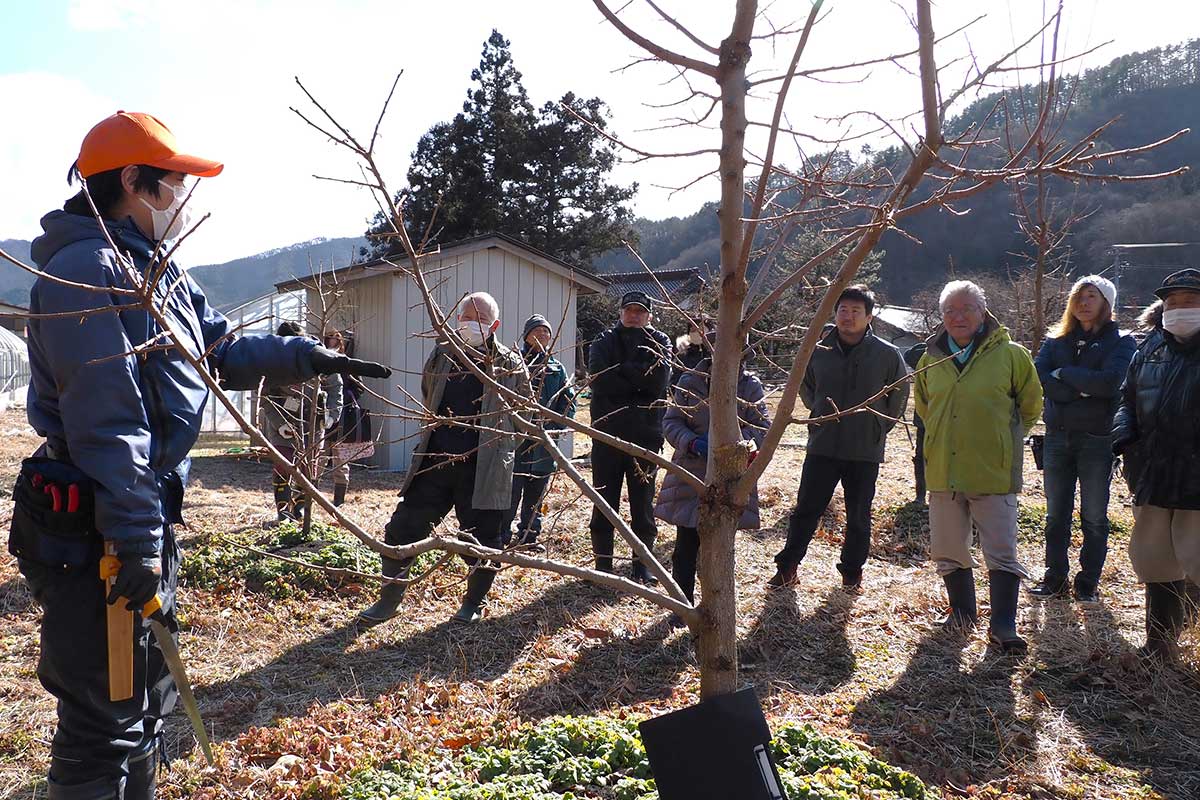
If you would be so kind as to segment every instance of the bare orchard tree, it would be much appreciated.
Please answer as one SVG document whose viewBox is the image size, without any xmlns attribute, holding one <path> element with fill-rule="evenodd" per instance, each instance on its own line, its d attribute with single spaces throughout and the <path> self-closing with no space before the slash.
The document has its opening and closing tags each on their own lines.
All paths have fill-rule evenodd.
<svg viewBox="0 0 1200 800">
<path fill-rule="evenodd" d="M 378 125 L 369 141 L 359 140 L 309 95 L 321 115 L 319 123 L 297 110 L 303 120 L 360 159 L 364 179 L 350 182 L 372 189 L 404 256 L 389 263 L 418 286 L 435 335 L 469 371 L 503 399 L 520 435 L 541 442 L 583 494 L 601 510 L 664 587 L 661 591 L 585 567 L 524 555 L 518 550 L 486 550 L 443 539 L 393 549 L 406 555 L 434 547 L 572 575 L 630 592 L 681 615 L 697 638 L 703 697 L 729 692 L 737 687 L 737 630 L 734 544 L 739 517 L 789 425 L 827 422 L 849 413 L 877 413 L 866 404 L 811 421 L 795 417 L 797 395 L 806 367 L 837 298 L 884 235 L 910 216 L 934 208 L 954 211 L 952 203 L 1003 183 L 1047 174 L 1085 174 L 1095 160 L 1085 139 L 1050 158 L 1036 158 L 1033 137 L 1010 153 L 998 170 L 967 167 L 969 153 L 986 144 L 975 129 L 948 141 L 942 132 L 947 111 L 958 98 L 980 86 L 1016 52 L 1034 40 L 1040 31 L 988 66 L 974 65 L 953 91 L 942 91 L 935 56 L 935 35 L 929 0 L 915 0 L 915 48 L 848 66 L 916 59 L 921 129 L 915 141 L 902 140 L 910 159 L 898 177 L 879 171 L 847 171 L 836 181 L 828 175 L 828 161 L 807 162 L 799 172 L 778 167 L 775 153 L 781 139 L 798 135 L 784 125 L 785 100 L 795 78 L 848 67 L 802 70 L 798 67 L 822 6 L 815 1 L 806 19 L 793 29 L 755 30 L 764 21 L 755 0 L 735 0 L 730 32 L 718 46 L 705 43 L 653 3 L 648 3 L 698 54 L 691 57 L 646 38 L 601 0 L 592 0 L 606 20 L 653 59 L 673 66 L 690 90 L 687 100 L 699 100 L 720 113 L 720 142 L 693 153 L 668 153 L 661 157 L 718 157 L 721 272 L 717 281 L 716 340 L 712 347 L 708 472 L 702 479 L 661 456 L 553 411 L 503 386 L 491 373 L 493 364 L 460 338 L 435 300 L 424 241 L 414 241 L 408 232 L 403 209 L 385 183 L 374 159 Z M 700 494 L 700 602 L 693 607 L 659 562 L 533 420 L 548 420 L 651 462 L 674 474 Z M 776 301 L 816 268 L 835 264 L 825 294 L 806 330 L 757 459 L 750 462 L 751 444 L 742 439 L 735 390 L 745 339 Z M 748 265 L 801 222 L 816 219 L 831 236 L 829 246 L 782 278 L 764 298 L 752 304 L 747 281 Z M 755 40 L 796 37 L 791 60 L 783 75 L 747 80 Z M 747 95 L 750 90 L 775 91 L 774 113 L 769 121 L 747 119 Z M 766 148 L 759 158 L 748 155 L 746 131 L 755 125 L 766 130 Z M 433 409 L 408 408 L 428 424 L 473 425 L 469 420 L 439 418 Z M 640 160 L 659 155 L 621 142 Z M 933 186 L 928 195 L 916 200 L 916 189 L 924 182 Z M 755 163 L 755 175 L 748 193 L 746 165 Z M 702 78 L 716 84 L 713 90 L 694 89 Z M 801 198 L 787 207 L 780 203 L 783 195 Z"/>
<path fill-rule="evenodd" d="M 1062 287 L 1070 270 L 1070 238 L 1073 228 L 1093 213 L 1079 207 L 1080 176 L 1077 170 L 1040 171 L 1011 180 L 1011 192 L 1017 212 L 1016 221 L 1032 252 L 1026 256 L 1032 280 L 1017 279 L 1014 284 L 1019 290 L 1029 283 L 1028 291 L 1018 292 L 1017 313 L 1029 316 L 1029 336 L 1023 339 L 1035 353 L 1039 348 L 1054 310 L 1062 311 Z M 1018 88 L 1000 99 L 1005 106 L 1003 136 L 1008 155 L 1014 153 L 1022 142 L 1032 142 L 1032 156 L 1039 164 L 1069 156 L 1071 143 L 1066 140 L 1062 131 L 1070 116 L 1079 82 L 1064 79 L 1059 73 L 1059 35 L 1063 3 L 1059 0 L 1051 33 L 1043 33 L 1043 63 L 1038 66 L 1038 85 Z M 1116 182 L 1158 180 L 1182 174 L 1188 167 L 1152 174 L 1127 173 L 1098 176 L 1092 172 L 1089 161 L 1082 165 L 1089 180 L 1110 180 Z M 1124 161 L 1165 144 L 1187 131 L 1181 131 L 1164 140 L 1129 149 L 1099 154 L 1105 162 Z M 1089 135 L 1085 143 L 1093 146 L 1117 120 L 1112 118 Z M 1060 284 L 1058 293 L 1046 293 L 1047 280 Z"/>
</svg>

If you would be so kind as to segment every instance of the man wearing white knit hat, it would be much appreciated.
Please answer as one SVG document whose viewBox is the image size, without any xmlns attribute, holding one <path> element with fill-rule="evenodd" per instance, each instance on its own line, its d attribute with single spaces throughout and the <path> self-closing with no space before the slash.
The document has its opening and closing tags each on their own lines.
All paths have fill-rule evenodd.
<svg viewBox="0 0 1200 800">
<path fill-rule="evenodd" d="M 1044 579 L 1029 591 L 1039 597 L 1067 596 L 1072 590 L 1077 601 L 1097 601 L 1102 570 L 1106 559 L 1109 528 L 1107 510 L 1113 465 L 1111 428 L 1121 386 L 1136 347 L 1133 337 L 1120 332 L 1114 317 L 1117 289 L 1110 280 L 1093 274 L 1074 282 L 1061 321 L 1051 329 L 1034 362 L 1045 391 L 1044 420 L 1046 428 L 1043 456 L 1045 494 L 1047 503 Z M 1083 542 L 1080 554 L 1080 569 L 1070 582 L 1069 550 L 1076 483 L 1079 487 Z"/>
</svg>

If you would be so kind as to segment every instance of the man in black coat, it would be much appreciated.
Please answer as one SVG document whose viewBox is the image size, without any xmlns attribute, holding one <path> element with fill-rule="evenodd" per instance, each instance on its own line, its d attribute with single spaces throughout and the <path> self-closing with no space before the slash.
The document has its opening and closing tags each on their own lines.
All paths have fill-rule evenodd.
<svg viewBox="0 0 1200 800">
<path fill-rule="evenodd" d="M 909 371 L 898 349 L 874 335 L 870 327 L 875 304 L 875 297 L 864 285 L 846 287 L 835 306 L 835 327 L 828 332 L 811 358 L 799 395 L 815 418 L 850 409 L 879 394 L 866 410 L 810 427 L 796 506 L 789 519 L 786 546 L 774 557 L 778 570 L 767 585 L 773 589 L 794 584 L 799 565 L 839 482 L 845 494 L 846 527 L 839 568 L 845 589 L 856 590 L 861 586 L 862 570 L 869 553 L 872 505 L 880 465 L 883 461 L 887 435 L 905 408 L 909 390 L 908 382 L 900 382 Z M 882 395 L 883 388 L 899 383 Z"/>
<path fill-rule="evenodd" d="M 592 425 L 598 429 L 655 452 L 661 449 L 663 442 L 663 419 L 671 373 L 671 342 L 667 336 L 651 326 L 652 315 L 651 300 L 643 291 L 629 291 L 622 297 L 620 320 L 592 343 L 588 359 L 592 390 L 591 411 Z M 595 440 L 592 452 L 593 483 L 610 506 L 619 510 L 622 480 L 627 484 L 632 530 L 648 547 L 653 545 L 657 530 L 653 514 L 656 466 L 650 462 Z M 593 510 L 590 528 L 597 570 L 613 572 L 613 525 L 598 508 Z M 634 559 L 631 575 L 634 579 L 649 582 L 653 580 L 644 564 Z"/>
</svg>

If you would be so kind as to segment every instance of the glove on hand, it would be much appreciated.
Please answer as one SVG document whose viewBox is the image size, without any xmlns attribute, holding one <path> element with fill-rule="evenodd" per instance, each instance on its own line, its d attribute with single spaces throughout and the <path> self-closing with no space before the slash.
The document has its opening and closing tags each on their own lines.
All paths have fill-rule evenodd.
<svg viewBox="0 0 1200 800">
<path fill-rule="evenodd" d="M 700 436 L 692 441 L 690 447 L 695 455 L 706 457 L 708 452 L 708 440 L 706 436 Z"/>
<path fill-rule="evenodd" d="M 387 366 L 373 362 L 354 359 L 319 345 L 312 349 L 310 356 L 312 366 L 315 372 L 322 375 L 335 374 L 351 375 L 376 378 L 389 378 L 393 371 Z"/>
<path fill-rule="evenodd" d="M 120 555 L 121 565 L 107 599 L 108 604 L 115 604 L 120 597 L 128 599 L 127 610 L 140 610 L 157 594 L 161 578 L 161 556 L 129 555 Z"/>
</svg>

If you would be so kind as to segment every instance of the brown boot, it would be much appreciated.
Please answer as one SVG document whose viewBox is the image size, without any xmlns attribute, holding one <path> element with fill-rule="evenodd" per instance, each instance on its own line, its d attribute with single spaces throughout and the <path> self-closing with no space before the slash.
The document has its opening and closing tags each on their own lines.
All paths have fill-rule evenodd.
<svg viewBox="0 0 1200 800">
<path fill-rule="evenodd" d="M 798 569 L 797 565 L 780 565 L 772 578 L 767 583 L 768 589 L 776 589 L 796 585 Z"/>
</svg>

